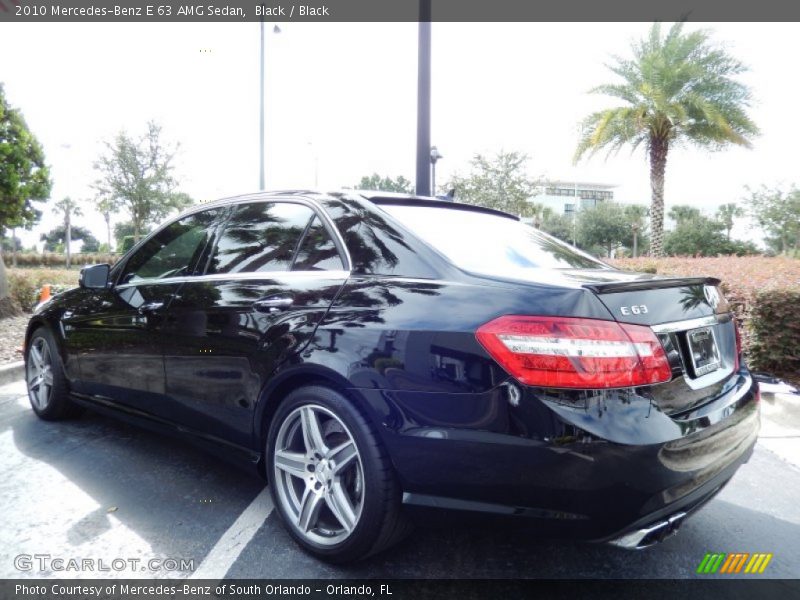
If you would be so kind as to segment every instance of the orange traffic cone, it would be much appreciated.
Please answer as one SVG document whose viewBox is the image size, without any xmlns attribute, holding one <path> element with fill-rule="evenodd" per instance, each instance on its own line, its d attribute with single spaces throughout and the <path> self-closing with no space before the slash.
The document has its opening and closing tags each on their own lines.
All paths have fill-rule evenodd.
<svg viewBox="0 0 800 600">
<path fill-rule="evenodd" d="M 39 298 L 39 302 L 45 302 L 51 298 L 51 284 L 45 284 L 41 289 Z"/>
</svg>

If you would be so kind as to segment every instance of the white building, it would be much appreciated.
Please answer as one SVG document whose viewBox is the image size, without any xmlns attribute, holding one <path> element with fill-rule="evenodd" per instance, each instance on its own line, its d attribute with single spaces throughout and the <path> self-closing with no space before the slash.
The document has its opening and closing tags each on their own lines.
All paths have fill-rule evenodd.
<svg viewBox="0 0 800 600">
<path fill-rule="evenodd" d="M 575 181 L 550 181 L 542 184 L 538 189 L 538 194 L 531 199 L 531 201 L 549 208 L 556 214 L 570 215 L 585 208 L 594 208 L 599 202 L 613 201 L 614 197 L 613 189 L 617 187 L 616 185 Z"/>
</svg>

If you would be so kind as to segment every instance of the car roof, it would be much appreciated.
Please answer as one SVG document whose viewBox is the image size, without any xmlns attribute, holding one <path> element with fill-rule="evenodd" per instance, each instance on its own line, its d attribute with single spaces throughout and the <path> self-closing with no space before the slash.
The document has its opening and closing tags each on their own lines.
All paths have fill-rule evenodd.
<svg viewBox="0 0 800 600">
<path fill-rule="evenodd" d="M 290 190 L 272 190 L 226 197 L 192 206 L 181 213 L 179 217 L 210 208 L 228 206 L 252 200 L 264 200 L 294 197 L 320 202 L 324 204 L 326 200 L 333 200 L 344 197 L 367 201 L 378 206 L 416 206 L 422 208 L 440 208 L 465 211 L 491 215 L 519 221 L 519 217 L 506 212 L 473 204 L 469 204 L 425 196 L 419 196 L 394 192 L 386 192 L 378 190 L 353 190 L 347 189 L 329 192 L 300 189 Z"/>
<path fill-rule="evenodd" d="M 201 209 L 230 205 L 251 200 L 262 200 L 272 198 L 296 197 L 319 201 L 332 200 L 343 197 L 362 199 L 379 206 L 390 205 L 428 207 L 467 211 L 493 215 L 516 220 L 520 220 L 517 216 L 501 211 L 481 206 L 446 200 L 440 198 L 421 196 L 410 194 L 370 190 L 355 190 L 345 189 L 337 191 L 325 192 L 303 189 L 292 189 L 290 190 L 277 190 L 258 192 L 223 198 L 191 207 L 184 213 L 191 213 Z"/>
</svg>

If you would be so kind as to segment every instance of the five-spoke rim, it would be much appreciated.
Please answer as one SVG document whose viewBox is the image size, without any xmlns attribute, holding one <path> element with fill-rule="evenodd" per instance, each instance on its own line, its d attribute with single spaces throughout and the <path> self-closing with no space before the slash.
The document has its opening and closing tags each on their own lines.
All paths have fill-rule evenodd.
<svg viewBox="0 0 800 600">
<path fill-rule="evenodd" d="M 29 351 L 26 369 L 27 373 L 27 382 L 30 399 L 35 408 L 41 411 L 46 409 L 50 401 L 53 383 L 52 360 L 49 346 L 44 338 L 34 339 Z"/>
<path fill-rule="evenodd" d="M 341 420 L 329 410 L 317 404 L 306 404 L 292 411 L 283 422 L 276 437 L 273 463 L 277 495 L 292 524 L 304 537 L 318 544 L 328 546 L 340 543 L 350 535 L 358 523 L 364 503 L 364 479 L 361 458 L 351 433 Z"/>
</svg>

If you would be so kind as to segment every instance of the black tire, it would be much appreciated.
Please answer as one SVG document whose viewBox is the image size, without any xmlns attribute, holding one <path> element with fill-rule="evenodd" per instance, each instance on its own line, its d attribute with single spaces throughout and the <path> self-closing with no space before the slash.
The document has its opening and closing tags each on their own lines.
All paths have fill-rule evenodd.
<svg viewBox="0 0 800 600">
<path fill-rule="evenodd" d="M 401 509 L 401 490 L 387 453 L 373 427 L 348 398 L 330 388 L 319 386 L 304 386 L 293 391 L 282 401 L 272 420 L 268 435 L 266 453 L 266 471 L 274 505 L 287 530 L 300 546 L 316 557 L 334 563 L 341 563 L 355 561 L 376 553 L 399 541 L 410 531 L 410 525 Z M 322 544 L 317 543 L 301 532 L 299 524 L 294 524 L 298 517 L 285 506 L 277 487 L 284 484 L 276 473 L 275 456 L 279 433 L 285 422 L 290 421 L 300 408 L 311 406 L 321 407 L 334 415 L 345 427 L 357 450 L 360 471 L 363 475 L 363 493 L 358 520 L 342 542 Z"/>
<path fill-rule="evenodd" d="M 45 327 L 39 327 L 31 336 L 26 347 L 25 366 L 25 374 L 29 400 L 36 415 L 40 418 L 47 421 L 58 421 L 76 417 L 83 413 L 82 409 L 69 399 L 69 386 L 64 372 L 63 365 L 57 344 L 50 330 Z M 32 386 L 37 382 L 33 376 L 36 369 L 37 362 L 34 357 L 35 352 L 45 350 L 49 357 L 51 380 L 49 387 L 49 397 L 45 403 L 37 402 L 37 390 Z"/>
</svg>

